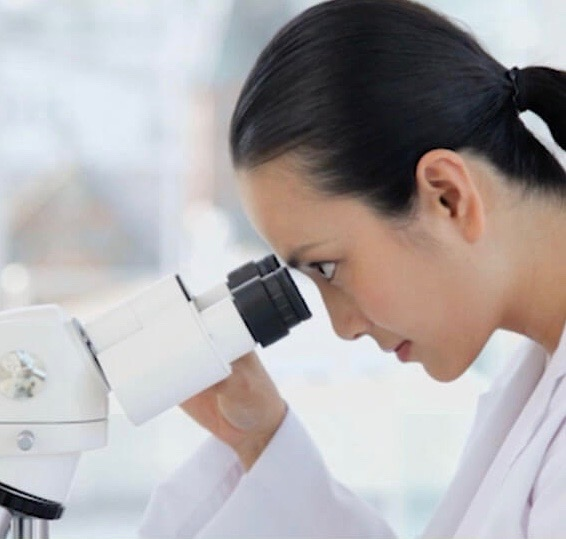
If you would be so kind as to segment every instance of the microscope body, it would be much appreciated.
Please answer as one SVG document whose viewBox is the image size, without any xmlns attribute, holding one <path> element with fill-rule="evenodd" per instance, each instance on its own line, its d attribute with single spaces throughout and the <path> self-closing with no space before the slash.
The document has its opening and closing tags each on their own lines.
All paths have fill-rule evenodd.
<svg viewBox="0 0 566 539">
<path fill-rule="evenodd" d="M 58 306 L 48 305 L 9 311 L 0 314 L 0 483 L 45 499 L 61 503 L 66 499 L 81 452 L 107 445 L 108 390 L 88 350 L 83 343 L 72 320 Z"/>
<path fill-rule="evenodd" d="M 312 316 L 288 273 L 272 256 L 257 263 L 249 263 L 229 274 L 227 281 L 198 296 L 192 297 L 179 275 L 168 276 L 129 299 L 83 325 L 54 304 L 0 312 L 0 506 L 9 510 L 14 517 L 51 520 L 61 516 L 81 453 L 107 444 L 108 396 L 112 390 L 131 422 L 139 425 L 211 386 L 230 375 L 232 362 L 255 348 L 257 344 L 267 346 L 288 334 L 290 328 Z"/>
</svg>

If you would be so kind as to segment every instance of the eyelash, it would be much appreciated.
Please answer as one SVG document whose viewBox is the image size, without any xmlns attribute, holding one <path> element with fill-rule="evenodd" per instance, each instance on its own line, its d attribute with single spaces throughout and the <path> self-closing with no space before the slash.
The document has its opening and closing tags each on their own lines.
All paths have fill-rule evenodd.
<svg viewBox="0 0 566 539">
<path fill-rule="evenodd" d="M 309 264 L 308 266 L 318 272 L 327 282 L 331 282 L 334 277 L 336 273 L 336 263 L 327 261 L 328 262 L 314 262 Z M 325 265 L 327 270 L 329 265 L 331 267 L 330 271 L 330 275 L 327 275 L 325 271 Z"/>
</svg>

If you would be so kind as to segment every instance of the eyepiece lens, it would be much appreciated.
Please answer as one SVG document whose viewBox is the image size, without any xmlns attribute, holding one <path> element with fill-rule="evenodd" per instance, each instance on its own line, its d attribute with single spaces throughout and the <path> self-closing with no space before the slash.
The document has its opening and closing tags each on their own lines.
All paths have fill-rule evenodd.
<svg viewBox="0 0 566 539">
<path fill-rule="evenodd" d="M 263 276 L 267 275 L 278 269 L 280 265 L 275 255 L 271 254 L 256 263 L 260 275 Z"/>
<path fill-rule="evenodd" d="M 229 289 L 232 290 L 255 277 L 261 277 L 267 275 L 280 267 L 280 265 L 275 255 L 271 254 L 256 262 L 249 262 L 230 272 L 227 277 L 227 284 Z"/>
<path fill-rule="evenodd" d="M 302 321 L 306 320 L 311 317 L 311 314 L 294 281 L 293 281 L 287 268 L 280 268 L 262 279 L 275 305 L 286 325 L 289 329 Z"/>
<path fill-rule="evenodd" d="M 264 347 L 280 339 L 289 333 L 290 328 L 309 318 L 311 314 L 299 291 L 286 268 L 280 268 L 262 277 L 255 277 L 232 290 L 233 301 L 247 327 L 256 341 Z"/>
</svg>

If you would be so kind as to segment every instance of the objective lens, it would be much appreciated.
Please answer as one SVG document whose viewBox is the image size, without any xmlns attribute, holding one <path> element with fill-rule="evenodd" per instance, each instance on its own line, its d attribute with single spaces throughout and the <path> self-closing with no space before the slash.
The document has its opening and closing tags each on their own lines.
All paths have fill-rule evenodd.
<svg viewBox="0 0 566 539">
<path fill-rule="evenodd" d="M 267 275 L 280 267 L 280 265 L 275 255 L 271 254 L 257 262 L 250 262 L 245 264 L 229 273 L 227 277 L 227 284 L 229 289 L 232 290 L 255 277 L 261 277 Z"/>
</svg>

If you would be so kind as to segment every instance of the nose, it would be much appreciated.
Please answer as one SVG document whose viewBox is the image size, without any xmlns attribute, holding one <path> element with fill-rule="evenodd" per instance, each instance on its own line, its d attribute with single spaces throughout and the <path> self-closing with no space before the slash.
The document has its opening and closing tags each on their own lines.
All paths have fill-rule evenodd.
<svg viewBox="0 0 566 539">
<path fill-rule="evenodd" d="M 360 310 L 357 306 L 354 300 L 339 290 L 320 290 L 321 296 L 323 300 L 330 318 L 334 331 L 339 337 L 345 340 L 354 340 L 369 332 L 372 325 L 370 321 Z"/>
</svg>

